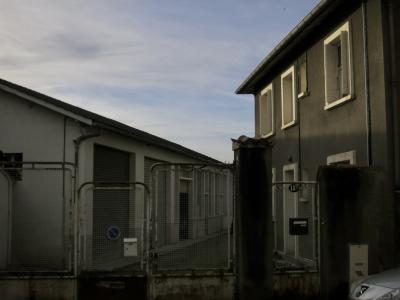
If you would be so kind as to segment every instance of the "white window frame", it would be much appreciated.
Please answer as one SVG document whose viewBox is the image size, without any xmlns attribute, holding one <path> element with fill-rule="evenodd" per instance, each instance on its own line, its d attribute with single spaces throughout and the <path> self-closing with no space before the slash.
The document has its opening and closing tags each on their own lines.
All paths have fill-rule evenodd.
<svg viewBox="0 0 400 300">
<path fill-rule="evenodd" d="M 307 53 L 306 53 L 299 57 L 299 58 L 296 64 L 297 76 L 296 78 L 297 82 L 297 97 L 299 100 L 304 98 L 309 95 L 308 82 L 308 68 Z M 305 86 L 306 84 L 305 90 L 302 90 L 301 85 L 302 76 L 301 75 L 301 65 L 304 64 L 305 66 Z"/>
<path fill-rule="evenodd" d="M 286 233 L 288 230 L 288 218 L 286 218 L 286 209 L 285 200 L 283 197 L 283 229 L 284 233 L 283 237 L 284 245 L 283 250 L 286 255 L 287 251 L 286 246 L 287 246 Z M 293 171 L 294 175 L 294 181 L 298 181 L 298 163 L 292 163 L 283 166 L 283 172 L 282 177 L 284 182 L 286 181 L 285 176 L 285 172 L 288 171 Z M 299 205 L 298 193 L 295 193 L 294 217 L 298 217 L 298 203 Z M 299 243 L 298 236 L 294 236 L 295 242 L 295 258 L 299 258 Z"/>
<path fill-rule="evenodd" d="M 354 81 L 353 74 L 352 51 L 351 35 L 350 26 L 350 22 L 348 21 L 344 24 L 328 37 L 324 41 L 324 74 L 325 96 L 325 104 L 324 109 L 328 110 L 350 100 L 354 99 Z M 347 59 L 347 67 L 348 87 L 348 94 L 341 97 L 329 103 L 328 98 L 328 91 L 327 56 L 327 47 L 336 40 L 340 39 L 343 32 L 347 32 L 347 48 L 347 53 L 346 57 L 343 57 L 343 45 L 341 46 L 342 50 L 342 61 Z"/>
<path fill-rule="evenodd" d="M 259 101 L 259 130 L 260 134 L 263 138 L 267 138 L 273 136 L 275 133 L 275 126 L 274 105 L 274 94 L 273 85 L 271 82 L 268 86 L 261 91 Z M 263 116 L 261 107 L 262 105 L 263 96 L 269 92 L 270 90 L 271 94 L 271 98 L 270 99 L 271 103 L 270 108 L 271 106 L 271 112 L 267 112 L 268 116 Z M 265 134 L 263 134 L 263 128 L 262 123 L 264 119 L 266 123 L 267 122 L 271 122 L 271 131 Z"/>
<path fill-rule="evenodd" d="M 296 124 L 297 108 L 296 106 L 297 102 L 297 94 L 296 90 L 297 80 L 295 76 L 295 66 L 293 65 L 281 75 L 281 108 L 282 120 L 282 124 L 281 128 L 282 130 L 290 127 Z M 292 119 L 289 123 L 285 124 L 284 121 L 284 88 L 283 81 L 287 76 L 291 75 L 292 77 L 292 99 L 293 117 Z"/>
<path fill-rule="evenodd" d="M 350 162 L 350 165 L 355 165 L 356 163 L 356 151 L 354 150 L 346 152 L 331 155 L 327 157 L 327 165 L 348 161 Z"/>
</svg>

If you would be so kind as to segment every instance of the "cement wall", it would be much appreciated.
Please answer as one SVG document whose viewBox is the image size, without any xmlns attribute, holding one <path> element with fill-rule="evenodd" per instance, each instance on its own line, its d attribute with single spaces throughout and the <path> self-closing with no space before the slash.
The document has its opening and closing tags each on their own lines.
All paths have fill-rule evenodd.
<svg viewBox="0 0 400 300">
<path fill-rule="evenodd" d="M 75 279 L 59 278 L 0 278 L 0 298 L 7 300 L 76 300 L 76 289 L 77 285 Z"/>
<path fill-rule="evenodd" d="M 149 281 L 149 295 L 151 300 L 182 300 L 184 299 L 231 300 L 235 299 L 235 276 L 232 274 L 206 275 L 178 275 L 163 275 L 153 276 Z M 282 272 L 273 274 L 273 289 L 274 299 L 284 300 L 295 299 L 318 299 L 320 291 L 319 286 L 319 272 L 300 272 L 292 271 L 290 272 Z"/>
<path fill-rule="evenodd" d="M 319 173 L 320 200 L 321 264 L 321 283 L 322 299 L 346 299 L 350 285 L 349 278 L 350 267 L 349 254 L 349 244 L 364 244 L 368 245 L 368 275 L 381 272 L 394 267 L 395 256 L 394 235 L 395 231 L 394 222 L 394 204 L 392 190 L 390 182 L 384 172 L 370 168 L 342 167 L 322 167 Z"/>
<path fill-rule="evenodd" d="M 295 271 L 289 271 L 287 272 L 275 273 L 273 277 L 273 285 L 274 299 L 288 300 L 297 299 L 319 299 L 320 291 L 319 276 L 319 272 Z"/>
<path fill-rule="evenodd" d="M 150 277 L 149 282 L 149 294 L 151 300 L 184 300 L 188 299 L 195 300 L 232 300 L 234 296 L 234 285 L 235 279 L 232 274 L 223 274 L 219 275 L 180 275 L 162 276 L 164 275 Z"/>
</svg>

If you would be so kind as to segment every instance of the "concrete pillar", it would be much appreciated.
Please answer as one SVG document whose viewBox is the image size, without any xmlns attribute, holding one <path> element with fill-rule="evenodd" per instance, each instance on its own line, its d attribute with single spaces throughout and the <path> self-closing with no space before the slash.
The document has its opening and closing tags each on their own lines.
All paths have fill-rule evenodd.
<svg viewBox="0 0 400 300">
<path fill-rule="evenodd" d="M 237 140 L 233 140 L 233 149 L 235 153 L 236 175 L 235 219 L 236 241 L 236 253 L 237 295 L 240 300 L 250 299 L 252 300 L 265 299 L 272 299 L 272 253 L 273 247 L 272 232 L 271 181 L 272 183 L 271 158 L 271 145 L 264 139 L 253 139 L 242 136 Z"/>
</svg>

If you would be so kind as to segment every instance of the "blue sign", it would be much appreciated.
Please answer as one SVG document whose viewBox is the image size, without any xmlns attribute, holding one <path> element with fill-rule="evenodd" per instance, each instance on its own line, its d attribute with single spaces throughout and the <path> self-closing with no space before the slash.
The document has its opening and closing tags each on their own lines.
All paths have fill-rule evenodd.
<svg viewBox="0 0 400 300">
<path fill-rule="evenodd" d="M 116 240 L 121 236 L 121 232 L 119 227 L 114 225 L 112 225 L 107 229 L 106 234 L 109 240 Z"/>
</svg>

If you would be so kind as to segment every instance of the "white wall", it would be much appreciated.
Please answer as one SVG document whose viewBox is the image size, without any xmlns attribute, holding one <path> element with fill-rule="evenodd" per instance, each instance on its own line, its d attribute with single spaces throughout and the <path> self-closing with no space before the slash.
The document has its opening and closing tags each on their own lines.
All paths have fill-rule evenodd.
<svg viewBox="0 0 400 300">
<path fill-rule="evenodd" d="M 59 269 L 63 265 L 65 230 L 63 222 L 67 215 L 68 208 L 63 199 L 62 189 L 63 185 L 62 171 L 35 171 L 23 170 L 23 180 L 15 183 L 13 202 L 12 229 L 12 264 L 18 269 L 22 267 L 30 267 L 43 270 L 55 267 Z M 0 150 L 4 152 L 23 152 L 23 161 L 62 161 L 64 140 L 64 117 L 41 107 L 30 103 L 15 96 L 0 92 Z"/>
<path fill-rule="evenodd" d="M 54 171 L 35 172 L 23 170 L 23 180 L 16 182 L 13 200 L 12 245 L 12 254 L 13 264 L 17 266 L 28 265 L 36 269 L 61 268 L 68 262 L 69 256 L 67 249 L 70 231 L 72 226 L 70 211 L 72 206 L 71 180 L 67 173 L 63 181 L 62 172 Z M 0 150 L 7 153 L 12 152 L 22 152 L 24 161 L 62 161 L 65 156 L 65 162 L 74 162 L 74 154 L 75 150 L 73 140 L 87 132 L 78 121 L 67 118 L 60 114 L 12 95 L 0 91 Z M 150 145 L 105 130 L 101 136 L 87 140 L 82 142 L 79 155 L 80 169 L 79 167 L 77 187 L 85 182 L 93 180 L 93 150 L 96 143 L 134 154 L 131 167 L 134 171 L 131 180 L 144 182 L 144 158 L 148 157 L 171 162 L 196 162 L 196 160 L 181 154 L 155 146 Z M 92 194 L 83 192 L 82 197 L 82 213 L 80 217 L 84 219 L 87 242 L 89 245 L 92 232 Z M 136 207 L 136 227 L 140 226 L 143 217 L 144 201 L 144 195 L 143 190 L 138 190 L 135 195 Z M 65 192 L 63 196 L 63 186 Z"/>
</svg>

